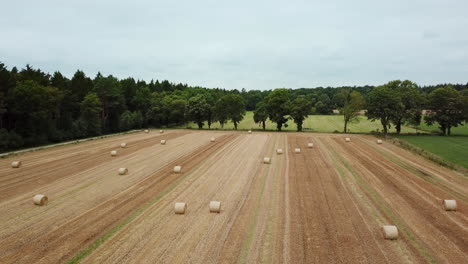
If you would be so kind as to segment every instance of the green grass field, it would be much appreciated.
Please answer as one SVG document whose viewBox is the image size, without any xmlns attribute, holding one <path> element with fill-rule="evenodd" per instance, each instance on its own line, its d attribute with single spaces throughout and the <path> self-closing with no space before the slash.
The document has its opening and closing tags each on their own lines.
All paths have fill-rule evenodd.
<svg viewBox="0 0 468 264">
<path fill-rule="evenodd" d="M 446 160 L 458 165 L 468 168 L 468 137 L 459 136 L 455 137 L 441 136 L 427 136 L 398 136 L 399 139 L 404 140 L 416 146 L 434 154 Z"/>
<path fill-rule="evenodd" d="M 342 115 L 310 115 L 305 121 L 303 125 L 303 131 L 318 132 L 326 132 L 331 133 L 335 131 L 342 132 L 344 124 Z M 382 127 L 379 121 L 372 122 L 362 115 L 357 122 L 348 124 L 348 132 L 355 133 L 368 133 L 372 131 L 381 131 Z M 238 126 L 238 129 L 243 130 L 254 129 L 261 129 L 260 125 L 253 122 L 253 112 L 248 111 L 243 120 Z M 296 131 L 297 128 L 295 123 L 291 120 L 287 121 L 288 127 L 283 127 L 283 130 L 288 131 Z M 268 120 L 266 123 L 266 130 L 276 130 L 276 124 Z M 414 128 L 404 127 L 402 129 L 402 133 L 415 133 L 416 131 Z M 211 125 L 211 129 L 221 129 L 220 124 L 217 122 Z M 224 129 L 234 129 L 234 125 L 230 122 L 224 126 Z M 186 128 L 197 128 L 196 124 L 190 122 Z M 394 128 L 389 131 L 394 132 Z M 204 128 L 207 128 L 206 123 Z"/>
<path fill-rule="evenodd" d="M 465 123 L 465 125 L 456 127 L 451 129 L 451 135 L 468 135 L 468 124 Z M 420 126 L 418 127 L 422 130 L 437 133 L 441 132 L 440 131 L 437 124 L 430 126 L 422 122 Z"/>
<path fill-rule="evenodd" d="M 459 135 L 454 137 L 430 136 L 403 135 L 397 137 L 418 147 L 436 155 L 452 163 L 468 168 L 468 137 L 462 137 L 468 134 L 468 125 L 463 125 L 452 129 L 452 135 Z M 317 132 L 332 133 L 336 131 L 342 132 L 344 124 L 342 115 L 311 115 L 304 121 L 303 130 L 307 132 Z M 382 127 L 379 121 L 371 122 L 365 116 L 360 116 L 358 122 L 348 124 L 348 130 L 352 133 L 369 133 L 373 131 L 381 131 Z M 425 132 L 439 133 L 438 125 L 429 126 L 423 123 L 417 129 L 404 126 L 402 128 L 402 133 L 407 134 L 413 134 Z M 243 130 L 253 129 L 254 130 L 261 130 L 261 126 L 253 122 L 253 112 L 249 111 L 238 126 L 238 129 Z M 288 127 L 282 127 L 286 131 L 296 131 L 296 124 L 291 120 L 287 121 Z M 276 125 L 268 120 L 266 123 L 266 130 L 276 130 Z M 217 121 L 216 123 L 212 124 L 211 129 L 222 129 Z M 224 129 L 234 129 L 233 123 L 229 122 L 224 127 Z M 195 129 L 198 127 L 193 123 L 189 123 L 187 127 Z M 393 127 L 388 131 L 392 133 L 396 131 Z M 207 129 L 206 123 L 204 128 Z"/>
</svg>

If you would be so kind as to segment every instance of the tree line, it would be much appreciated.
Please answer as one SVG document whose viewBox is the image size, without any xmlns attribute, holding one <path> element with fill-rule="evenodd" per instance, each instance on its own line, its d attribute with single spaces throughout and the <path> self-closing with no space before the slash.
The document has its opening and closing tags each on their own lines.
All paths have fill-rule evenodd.
<svg viewBox="0 0 468 264">
<path fill-rule="evenodd" d="M 457 90 L 453 85 L 444 85 L 428 88 L 421 88 L 415 83 L 408 80 L 403 81 L 395 80 L 383 85 L 366 89 L 369 87 L 344 87 L 334 88 L 332 103 L 328 101 L 326 92 L 318 96 L 315 89 L 310 89 L 308 94 L 289 89 L 277 89 L 272 91 L 263 99 L 257 103 L 254 113 L 254 122 L 261 124 L 265 130 L 265 123 L 268 118 L 277 125 L 277 129 L 279 132 L 290 118 L 296 123 L 298 131 L 302 131 L 303 122 L 308 115 L 320 113 L 324 103 L 332 109 L 325 111 L 327 115 L 333 109 L 338 110 L 343 117 L 344 125 L 343 132 L 347 133 L 347 127 L 350 122 L 357 121 L 363 110 L 367 118 L 373 121 L 381 121 L 383 134 L 387 134 L 389 129 L 394 126 L 396 133 L 400 134 L 403 125 L 419 126 L 422 121 L 430 125 L 437 124 L 443 135 L 451 135 L 451 128 L 461 125 L 468 121 L 468 87 L 459 85 Z M 423 110 L 428 111 L 423 116 Z M 319 98 L 318 101 L 311 98 Z"/>
<path fill-rule="evenodd" d="M 201 129 L 206 123 L 210 127 L 213 122 L 225 123 L 231 121 L 237 126 L 245 114 L 245 101 L 238 90 L 230 91 L 223 89 L 209 89 L 173 83 L 166 80 L 146 82 L 129 77 L 120 80 L 111 75 L 105 76 L 99 73 L 93 79 L 78 69 L 70 79 L 57 71 L 51 75 L 28 65 L 19 71 L 15 66 L 10 70 L 0 62 L 0 151 L 94 136 L 148 127 L 166 127 L 182 125 L 189 121 L 196 122 Z"/>
<path fill-rule="evenodd" d="M 356 120 L 360 110 L 367 109 L 368 118 L 382 122 L 384 134 L 393 124 L 398 133 L 404 123 L 419 124 L 422 118 L 421 109 L 430 109 L 424 120 L 429 124 L 438 123 L 443 134 L 450 134 L 451 128 L 461 124 L 467 119 L 468 85 L 444 85 L 420 87 L 409 81 L 393 81 L 381 86 L 326 87 L 291 89 L 278 89 L 265 91 L 255 90 L 229 90 L 217 88 L 211 89 L 179 83 L 172 83 L 166 80 L 147 81 L 131 78 L 119 79 L 111 75 L 105 76 L 99 73 L 93 79 L 78 69 L 70 79 L 57 71 L 52 74 L 47 73 L 28 65 L 19 71 L 16 67 L 9 69 L 0 62 L 0 151 L 43 144 L 149 127 L 163 127 L 180 126 L 192 121 L 200 128 L 219 122 L 222 128 L 229 121 L 233 123 L 236 130 L 239 122 L 244 118 L 246 111 L 254 111 L 254 120 L 265 128 L 265 123 L 268 118 L 277 125 L 277 129 L 281 130 L 289 119 L 293 120 L 301 132 L 303 121 L 311 114 L 332 114 L 333 109 L 339 109 L 344 118 L 344 129 L 346 133 L 348 123 Z"/>
</svg>

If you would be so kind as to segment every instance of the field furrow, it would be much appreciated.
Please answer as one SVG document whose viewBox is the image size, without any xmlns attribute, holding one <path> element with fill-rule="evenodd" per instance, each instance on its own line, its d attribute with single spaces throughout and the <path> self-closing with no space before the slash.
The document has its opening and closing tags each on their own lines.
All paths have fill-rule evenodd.
<svg viewBox="0 0 468 264">
<path fill-rule="evenodd" d="M 0 263 L 468 263 L 468 180 L 461 174 L 439 166 L 385 141 L 379 146 L 371 136 L 351 135 L 351 142 L 344 142 L 345 135 L 309 133 L 259 133 L 174 130 L 163 133 L 136 133 L 20 154 L 0 160 Z M 384 240 L 381 229 L 382 225 L 396 225 L 399 231 L 398 240 Z M 50 200 L 46 206 L 35 206 L 31 198 L 38 193 L 46 194 Z M 442 206 L 443 199 L 456 199 L 458 211 L 445 211 Z M 209 201 L 221 201 L 221 213 L 209 213 Z M 185 202 L 188 206 L 185 214 L 174 214 L 175 202 Z M 22 160 L 25 166 L 13 170 L 9 164 L 14 160 Z M 117 170 L 122 167 L 128 168 L 128 175 L 119 175 Z M 172 169 L 177 165 L 182 165 L 182 173 L 175 173 Z M 119 149 L 120 142 L 128 142 L 128 148 Z M 119 156 L 111 157 L 109 151 L 119 150 Z M 270 165 L 263 162 L 263 157 L 271 157 Z M 168 140 L 166 145 L 158 144 L 162 138 Z M 283 149 L 284 153 L 277 156 L 277 148 Z M 314 148 L 308 148 L 307 143 L 314 143 Z"/>
</svg>

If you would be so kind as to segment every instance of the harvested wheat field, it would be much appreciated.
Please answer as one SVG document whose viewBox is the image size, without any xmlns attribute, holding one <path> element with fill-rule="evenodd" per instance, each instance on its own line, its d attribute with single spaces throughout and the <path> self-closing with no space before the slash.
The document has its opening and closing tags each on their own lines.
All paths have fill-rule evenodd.
<svg viewBox="0 0 468 264">
<path fill-rule="evenodd" d="M 345 142 L 345 136 L 336 134 L 217 132 L 208 131 L 168 130 L 163 134 L 142 132 L 21 154 L 0 160 L 0 263 L 468 263 L 468 179 L 461 174 L 436 165 L 387 142 L 378 145 L 374 137 L 353 135 L 350 142 Z M 382 228 L 385 224 L 398 227 L 398 239 L 384 240 Z M 457 211 L 444 211 L 443 200 L 456 200 Z M 35 205 L 32 198 L 38 194 L 46 195 L 49 201 L 43 205 Z M 210 201 L 220 201 L 220 212 L 210 212 Z M 184 213 L 174 213 L 174 204 L 187 203 Z M 12 169 L 11 162 L 22 161 L 21 167 Z M 124 175 L 118 175 L 119 167 L 128 169 Z M 181 173 L 174 173 L 174 166 L 181 166 Z M 271 157 L 270 162 L 264 164 L 264 157 Z M 108 154 L 114 150 L 118 151 L 116 157 Z M 127 143 L 127 148 L 120 148 L 120 143 Z M 276 156 L 277 148 L 285 152 Z M 313 143 L 313 148 L 308 148 L 308 143 Z"/>
</svg>

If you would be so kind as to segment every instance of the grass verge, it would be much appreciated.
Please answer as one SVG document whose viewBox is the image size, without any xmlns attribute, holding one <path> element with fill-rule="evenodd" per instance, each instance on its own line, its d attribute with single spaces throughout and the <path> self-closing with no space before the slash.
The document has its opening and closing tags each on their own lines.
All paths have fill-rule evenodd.
<svg viewBox="0 0 468 264">
<path fill-rule="evenodd" d="M 393 142 L 401 147 L 411 151 L 424 157 L 440 165 L 453 169 L 457 169 L 465 173 L 468 172 L 468 137 L 458 136 L 454 136 L 450 137 L 446 136 L 431 136 L 422 135 L 418 136 L 399 136 L 394 138 Z"/>
</svg>

